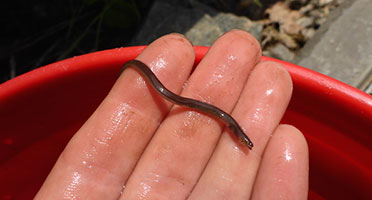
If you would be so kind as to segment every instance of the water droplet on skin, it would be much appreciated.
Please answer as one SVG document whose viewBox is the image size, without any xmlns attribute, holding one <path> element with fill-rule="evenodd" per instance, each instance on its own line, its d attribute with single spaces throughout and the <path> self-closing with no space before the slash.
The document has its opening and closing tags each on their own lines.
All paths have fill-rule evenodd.
<svg viewBox="0 0 372 200">
<path fill-rule="evenodd" d="M 292 160 L 292 154 L 287 148 L 284 153 L 284 158 L 285 156 L 286 161 L 288 161 Z"/>
<path fill-rule="evenodd" d="M 87 166 L 89 169 L 92 168 L 92 165 L 88 165 L 88 162 L 86 161 L 81 162 L 85 165 L 87 165 Z"/>
<path fill-rule="evenodd" d="M 164 68 L 165 68 L 165 66 L 169 63 L 165 61 L 163 57 L 160 57 L 154 61 L 150 64 L 150 67 L 153 72 L 157 72 Z M 160 56 L 162 56 L 161 54 Z"/>
<path fill-rule="evenodd" d="M 120 195 L 122 195 L 123 194 L 126 187 L 126 185 L 124 183 L 122 186 L 122 191 L 121 189 Z"/>
<path fill-rule="evenodd" d="M 234 151 L 236 152 L 240 152 L 240 148 L 238 146 L 234 145 L 233 148 Z"/>
<path fill-rule="evenodd" d="M 77 172 L 74 172 L 72 178 L 72 180 L 68 185 L 66 189 L 63 194 L 64 198 L 65 199 L 69 199 L 73 200 L 74 199 L 78 199 L 78 188 L 81 182 L 81 174 Z"/>
<path fill-rule="evenodd" d="M 128 114 L 131 110 L 129 105 L 125 103 L 122 103 L 116 107 L 110 118 L 110 122 L 106 125 L 106 128 L 104 128 L 104 133 L 101 137 L 95 138 L 95 140 L 98 144 L 107 145 L 116 136 L 120 129 L 123 133 L 124 132 L 130 122 L 130 119 L 128 119 Z M 123 125 L 123 121 L 127 123 Z"/>
<path fill-rule="evenodd" d="M 228 61 L 233 61 L 237 59 L 237 57 L 233 55 L 229 55 L 228 57 Z"/>
<path fill-rule="evenodd" d="M 262 108 L 260 107 L 258 107 L 255 111 L 254 115 L 253 113 L 253 119 L 254 117 L 255 121 L 260 121 L 261 117 L 261 112 Z"/>
<path fill-rule="evenodd" d="M 270 96 L 273 92 L 273 89 L 270 89 L 266 90 L 266 96 Z"/>
<path fill-rule="evenodd" d="M 285 160 L 285 161 L 289 162 L 292 161 L 293 157 L 292 149 L 291 148 L 290 144 L 286 143 L 285 144 L 285 148 L 283 152 L 283 156 Z"/>
<path fill-rule="evenodd" d="M 232 183 L 233 183 L 233 179 L 230 177 L 229 177 L 222 175 L 221 178 L 226 181 Z"/>
<path fill-rule="evenodd" d="M 189 80 L 187 79 L 182 86 L 182 89 L 185 89 L 189 83 Z"/>
<path fill-rule="evenodd" d="M 149 192 L 151 191 L 152 187 L 149 185 L 143 182 L 141 182 L 140 185 L 142 188 L 143 189 L 140 195 L 141 198 L 146 198 Z"/>
<path fill-rule="evenodd" d="M 152 183 L 159 183 L 161 181 L 162 177 L 162 176 L 156 173 L 148 173 L 146 177 L 144 177 L 144 182 L 141 182 L 140 185 L 142 189 L 139 195 L 141 199 L 146 199 L 147 195 L 151 192 L 152 188 Z"/>
</svg>

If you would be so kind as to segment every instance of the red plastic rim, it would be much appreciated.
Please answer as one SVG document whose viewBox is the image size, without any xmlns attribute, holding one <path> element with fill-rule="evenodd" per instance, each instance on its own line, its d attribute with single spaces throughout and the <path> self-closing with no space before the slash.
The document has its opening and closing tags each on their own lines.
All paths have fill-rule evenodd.
<svg viewBox="0 0 372 200">
<path fill-rule="evenodd" d="M 146 46 L 140 46 L 115 49 L 92 53 L 60 61 L 35 70 L 15 78 L 0 85 L 0 156 L 1 164 L 0 176 L 1 182 L 0 199 L 29 199 L 33 197 L 46 177 L 58 156 L 70 138 L 95 109 L 106 95 L 114 82 L 122 64 L 136 57 Z M 282 122 L 294 125 L 302 131 L 307 139 L 310 150 L 310 199 L 371 199 L 372 192 L 372 96 L 331 78 L 293 64 L 263 56 L 262 61 L 270 60 L 281 63 L 290 73 L 294 83 L 294 91 L 292 99 Z M 208 47 L 195 47 L 196 57 L 195 63 L 199 62 L 208 50 Z"/>
</svg>

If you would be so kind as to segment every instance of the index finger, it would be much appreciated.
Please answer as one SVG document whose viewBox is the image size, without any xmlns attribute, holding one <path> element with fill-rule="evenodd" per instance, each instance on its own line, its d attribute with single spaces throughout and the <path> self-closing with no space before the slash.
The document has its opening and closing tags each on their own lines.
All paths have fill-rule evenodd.
<svg viewBox="0 0 372 200">
<path fill-rule="evenodd" d="M 81 199 L 117 199 L 125 182 L 154 132 L 169 109 L 171 104 L 163 99 L 152 89 L 135 69 L 129 68 L 123 72 L 105 99 L 89 119 L 70 141 L 58 160 L 38 194 L 36 198 L 48 199 L 71 198 L 75 197 Z M 171 34 L 157 40 L 147 47 L 137 58 L 148 65 L 165 85 L 175 93 L 179 93 L 191 70 L 194 62 L 194 55 L 192 46 L 188 40 L 177 34 Z"/>
</svg>

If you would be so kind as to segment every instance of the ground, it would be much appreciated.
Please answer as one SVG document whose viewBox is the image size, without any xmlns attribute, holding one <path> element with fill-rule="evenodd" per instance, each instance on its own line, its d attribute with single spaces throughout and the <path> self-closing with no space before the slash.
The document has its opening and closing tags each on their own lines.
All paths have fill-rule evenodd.
<svg viewBox="0 0 372 200">
<path fill-rule="evenodd" d="M 38 67 L 66 58 L 95 51 L 119 47 L 133 45 L 132 39 L 140 29 L 146 18 L 148 12 L 155 0 L 138 1 L 124 0 L 71 0 L 63 1 L 53 0 L 36 2 L 32 1 L 18 2 L 12 2 L 4 5 L 2 21 L 3 27 L 3 36 L 0 40 L 0 62 L 2 66 L 0 70 L 0 83 Z M 261 44 L 264 50 L 264 55 L 276 57 L 286 60 L 291 59 L 295 54 L 324 22 L 329 13 L 340 4 L 342 0 L 288 0 L 284 1 L 272 0 L 244 0 L 240 1 L 226 0 L 215 1 L 201 0 L 199 2 L 220 12 L 228 12 L 240 16 L 248 17 L 255 23 L 263 24 Z M 193 1 L 180 1 L 186 4 Z"/>
</svg>

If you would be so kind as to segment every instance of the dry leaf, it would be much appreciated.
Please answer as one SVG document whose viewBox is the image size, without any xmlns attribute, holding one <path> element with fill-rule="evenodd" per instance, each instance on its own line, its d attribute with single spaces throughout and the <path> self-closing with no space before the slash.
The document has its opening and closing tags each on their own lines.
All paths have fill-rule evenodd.
<svg viewBox="0 0 372 200">
<path fill-rule="evenodd" d="M 266 13 L 270 15 L 269 16 L 270 21 L 274 22 L 278 22 L 280 26 L 280 31 L 293 35 L 298 34 L 300 33 L 301 27 L 295 22 L 302 16 L 300 12 L 294 10 L 290 10 L 286 4 L 282 2 L 277 2 L 274 6 L 266 10 Z"/>
</svg>

